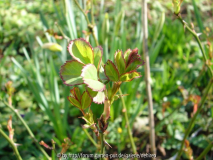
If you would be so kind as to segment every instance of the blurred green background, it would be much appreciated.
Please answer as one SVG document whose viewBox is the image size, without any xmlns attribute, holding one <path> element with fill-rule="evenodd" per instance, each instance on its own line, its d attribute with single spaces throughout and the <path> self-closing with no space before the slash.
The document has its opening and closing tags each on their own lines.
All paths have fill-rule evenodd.
<svg viewBox="0 0 213 160">
<path fill-rule="evenodd" d="M 73 142 L 67 153 L 98 153 L 96 148 L 89 140 L 80 125 L 85 123 L 80 117 L 80 111 L 69 103 L 67 99 L 71 87 L 65 86 L 60 79 L 59 72 L 60 66 L 67 60 L 71 58 L 67 50 L 67 40 L 59 38 L 63 33 L 72 40 L 81 37 L 86 38 L 87 24 L 83 14 L 72 0 L 45 0 L 24 1 L 16 0 L 0 0 L 0 85 L 1 89 L 0 96 L 1 100 L 7 100 L 5 84 L 12 80 L 15 91 L 13 98 L 13 105 L 21 114 L 35 135 L 38 141 L 42 140 L 51 145 L 51 138 L 56 142 L 56 149 L 60 153 L 62 140 L 68 136 Z M 184 27 L 176 20 L 172 10 L 172 1 L 156 0 L 148 0 L 148 19 L 149 37 L 148 41 L 151 71 L 151 81 L 156 129 L 156 143 L 158 159 L 166 159 L 174 156 L 177 152 L 196 105 L 193 101 L 187 101 L 187 94 L 190 90 L 190 95 L 202 97 L 203 92 L 210 78 L 209 74 L 203 66 L 202 55 L 196 42 L 191 35 L 184 31 Z M 111 0 L 107 1 L 101 0 L 94 0 L 93 8 L 97 35 L 99 44 L 103 47 L 105 63 L 107 59 L 113 59 L 114 54 L 118 49 L 124 51 L 129 48 L 133 49 L 137 47 L 142 56 L 143 34 L 141 0 Z M 149 149 L 149 142 L 148 111 L 144 77 L 121 85 L 122 92 L 129 95 L 124 98 L 127 107 L 129 119 L 138 153 L 146 153 Z M 209 0 L 184 0 L 181 9 L 182 18 L 189 24 L 193 23 L 195 32 L 202 33 L 200 37 L 208 58 L 212 58 L 213 32 L 213 2 Z M 196 123 L 188 139 L 193 152 L 194 158 L 198 156 L 213 139 L 213 99 L 212 88 L 206 101 L 204 109 L 198 116 Z M 5 132 L 8 133 L 7 124 L 10 114 L 13 118 L 14 142 L 21 144 L 18 149 L 23 159 L 29 160 L 40 159 L 46 159 L 38 149 L 22 124 L 12 111 L 0 100 L 0 124 Z M 111 117 L 106 137 L 107 141 L 113 148 L 107 148 L 105 153 L 132 153 L 123 115 L 121 99 L 113 103 L 111 111 Z M 6 140 L 0 135 L 0 160 L 11 160 L 16 158 Z M 91 0 L 78 0 L 81 6 L 87 13 L 91 20 Z M 58 43 L 62 48 L 61 52 L 44 49 L 43 44 L 50 43 Z M 97 105 L 93 103 L 92 110 L 100 116 L 104 105 Z M 206 155 L 206 159 L 213 159 L 213 150 Z M 90 36 L 89 42 L 95 47 L 95 40 Z M 54 151 L 46 150 L 50 156 L 55 157 Z M 92 130 L 87 130 L 95 140 L 96 138 Z M 140 68 L 140 70 L 144 76 L 144 67 Z M 187 152 L 182 157 L 187 160 Z"/>
</svg>

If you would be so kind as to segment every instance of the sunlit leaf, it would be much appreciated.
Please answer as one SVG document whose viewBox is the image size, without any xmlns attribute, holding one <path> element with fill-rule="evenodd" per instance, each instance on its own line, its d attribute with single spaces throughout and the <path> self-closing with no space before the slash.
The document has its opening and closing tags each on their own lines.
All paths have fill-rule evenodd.
<svg viewBox="0 0 213 160">
<path fill-rule="evenodd" d="M 84 67 L 82 71 L 82 74 L 81 75 L 85 84 L 94 91 L 103 91 L 105 89 L 105 85 L 99 81 L 98 80 L 97 71 L 96 67 L 92 64 L 89 64 L 85 66 Z"/>
<path fill-rule="evenodd" d="M 105 99 L 105 95 L 104 92 L 98 92 L 98 94 L 93 98 L 93 102 L 98 104 L 102 104 L 103 103 Z"/>
<path fill-rule="evenodd" d="M 72 61 L 68 61 L 63 65 L 61 66 L 60 73 L 61 78 L 66 85 L 71 86 L 76 85 L 83 84 L 83 81 L 81 76 L 79 75 L 81 75 L 81 71 L 83 68 L 84 64 L 81 63 L 75 60 L 70 60 Z"/>
<path fill-rule="evenodd" d="M 122 51 L 117 51 L 114 56 L 115 62 L 116 65 L 120 75 L 124 73 L 126 66 L 123 54 L 122 55 Z"/>
<path fill-rule="evenodd" d="M 74 40 L 69 43 L 68 50 L 72 57 L 76 60 L 82 63 L 87 64 L 91 63 L 92 65 L 94 62 L 94 55 L 93 50 L 91 46 L 85 39 L 81 38 L 79 39 Z"/>
<path fill-rule="evenodd" d="M 103 50 L 101 46 L 97 46 L 99 47 L 95 47 L 94 50 L 94 64 L 97 69 L 98 71 L 101 64 L 103 54 Z"/>
<path fill-rule="evenodd" d="M 128 82 L 133 80 L 133 79 L 141 77 L 140 73 L 139 73 L 135 71 L 131 72 L 129 72 L 122 75 L 121 74 L 120 81 L 124 82 Z"/>
</svg>

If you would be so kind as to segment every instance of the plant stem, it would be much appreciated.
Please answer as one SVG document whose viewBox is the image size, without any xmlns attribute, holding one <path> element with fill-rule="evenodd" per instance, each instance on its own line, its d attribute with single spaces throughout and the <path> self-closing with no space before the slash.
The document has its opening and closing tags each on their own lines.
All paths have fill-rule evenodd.
<svg viewBox="0 0 213 160">
<path fill-rule="evenodd" d="M 51 159 L 45 151 L 40 145 L 36 139 L 34 135 L 29 127 L 26 123 L 25 121 L 20 115 L 18 111 L 19 110 L 14 109 L 14 107 L 13 106 L 8 104 L 7 102 L 3 101 L 3 103 L 11 109 L 17 116 L 23 124 L 27 130 L 29 134 L 35 143 L 36 145 L 39 149 L 45 156 L 48 160 Z"/>
<path fill-rule="evenodd" d="M 132 134 L 130 127 L 129 122 L 127 111 L 126 106 L 124 100 L 124 99 L 121 95 L 121 99 L 123 107 L 125 119 L 128 133 L 130 140 L 132 148 L 134 154 L 137 154 L 136 146 L 135 145 Z M 122 92 L 120 88 L 119 90 L 119 94 L 122 95 Z"/>
<path fill-rule="evenodd" d="M 98 145 L 94 140 L 89 134 L 87 130 L 83 128 L 83 129 L 87 136 L 94 145 L 97 149 L 98 147 Z"/>
<path fill-rule="evenodd" d="M 213 76 L 213 72 L 211 68 L 207 63 L 207 57 L 206 56 L 203 48 L 199 38 L 196 32 L 191 29 L 184 21 L 181 17 L 182 16 L 178 15 L 178 18 L 177 18 L 189 32 L 193 35 L 197 42 L 202 53 L 205 65 L 207 66 L 209 71 L 211 75 L 212 78 Z"/>
<path fill-rule="evenodd" d="M 150 135 L 149 139 L 150 139 L 151 148 L 151 152 L 154 154 L 156 154 L 155 139 L 155 131 L 153 109 L 152 95 L 150 81 L 150 66 L 149 62 L 148 47 L 148 30 L 147 13 L 147 2 L 146 0 L 142 0 L 142 12 L 143 30 L 143 48 L 145 64 L 145 72 L 146 90 L 148 100 L 149 114 L 149 121 Z"/>
<path fill-rule="evenodd" d="M 191 129 L 193 128 L 194 124 L 195 121 L 197 116 L 203 108 L 205 100 L 206 100 L 207 96 L 209 91 L 212 86 L 213 82 L 213 78 L 212 78 L 209 83 L 204 94 L 202 98 L 199 107 L 198 105 L 198 109 L 197 111 L 191 120 L 184 136 L 184 140 L 183 138 L 180 149 L 178 153 L 178 155 L 176 159 L 179 160 L 182 154 L 183 149 L 184 145 L 184 143 L 186 139 L 190 133 Z"/>
<path fill-rule="evenodd" d="M 104 145 L 105 147 L 104 142 L 104 134 L 100 132 L 100 136 L 101 146 L 101 153 L 103 156 L 104 152 L 104 147 L 105 149 Z M 102 156 L 101 159 L 102 160 L 103 160 Z"/>
<path fill-rule="evenodd" d="M 90 22 L 88 17 L 86 13 L 84 11 L 79 4 L 77 0 L 74 0 L 76 4 L 81 11 L 84 15 L 87 22 L 88 29 L 92 32 L 92 35 L 94 39 L 97 46 L 99 46 L 99 44 L 96 36 L 94 31 L 95 27 L 95 23 L 93 15 L 93 1 L 90 3 L 92 3 L 91 6 L 92 4 L 91 11 L 92 19 L 92 23 Z"/>
<path fill-rule="evenodd" d="M 194 160 L 201 160 L 206 158 L 202 158 L 209 152 L 209 149 L 210 151 L 213 146 L 213 142 L 209 143 L 209 144 L 205 149 L 199 156 L 200 157 L 198 157 Z"/>
<path fill-rule="evenodd" d="M 83 13 L 88 24 L 89 26 L 90 22 L 89 19 L 87 15 L 81 7 L 77 0 L 74 0 L 77 6 L 81 11 Z"/>
<path fill-rule="evenodd" d="M 203 97 L 202 98 L 199 106 L 197 111 L 191 120 L 184 136 L 184 140 L 183 138 L 180 149 L 178 152 L 177 158 L 175 159 L 179 160 L 182 154 L 183 150 L 184 143 L 194 125 L 194 123 L 198 114 L 199 114 L 203 107 L 203 105 L 207 97 L 209 91 L 212 86 L 213 82 L 213 72 L 211 68 L 207 63 L 207 58 L 205 54 L 204 50 L 202 46 L 199 38 L 196 32 L 191 29 L 183 20 L 180 14 L 178 14 L 177 17 L 178 20 L 183 24 L 184 28 L 185 28 L 193 35 L 197 42 L 202 53 L 204 62 L 206 66 L 207 66 L 211 76 L 211 80 L 210 80 Z"/>
<path fill-rule="evenodd" d="M 14 143 L 4 132 L 1 128 L 0 126 L 0 133 L 9 143 L 14 151 L 15 154 L 18 160 L 22 160 L 22 159 L 17 148 L 14 144 Z"/>
</svg>

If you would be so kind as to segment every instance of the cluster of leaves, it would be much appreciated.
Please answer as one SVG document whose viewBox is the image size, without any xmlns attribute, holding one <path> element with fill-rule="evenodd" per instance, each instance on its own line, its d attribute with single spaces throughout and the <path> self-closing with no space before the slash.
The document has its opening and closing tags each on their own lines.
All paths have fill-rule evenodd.
<svg viewBox="0 0 213 160">
<path fill-rule="evenodd" d="M 69 102 L 80 109 L 84 116 L 83 118 L 87 124 L 85 127 L 94 127 L 93 112 L 90 110 L 85 114 L 84 110 L 90 107 L 92 101 L 98 104 L 108 101 L 109 105 L 115 100 L 119 98 L 119 97 L 124 95 L 116 95 L 117 92 L 122 82 L 128 82 L 133 80 L 133 79 L 141 77 L 140 73 L 136 71 L 139 66 L 143 65 L 143 62 L 140 57 L 138 53 L 138 49 L 128 49 L 123 55 L 122 51 L 117 51 L 114 56 L 115 63 L 109 60 L 104 64 L 102 60 L 103 52 L 102 48 L 100 46 L 93 48 L 85 39 L 79 38 L 81 39 L 72 40 L 68 46 L 68 50 L 74 60 L 67 61 L 64 65 L 61 66 L 60 74 L 63 81 L 65 85 L 72 86 L 84 84 L 86 85 L 85 90 L 81 95 L 79 88 L 75 87 L 71 90 L 71 96 L 68 97 Z M 114 83 L 112 87 L 106 85 L 110 81 Z"/>
</svg>

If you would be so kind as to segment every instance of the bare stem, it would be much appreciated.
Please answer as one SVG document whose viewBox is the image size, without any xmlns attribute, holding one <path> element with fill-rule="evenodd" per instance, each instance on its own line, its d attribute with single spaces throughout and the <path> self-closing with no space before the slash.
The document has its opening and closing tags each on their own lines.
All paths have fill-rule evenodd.
<svg viewBox="0 0 213 160">
<path fill-rule="evenodd" d="M 126 106 L 124 100 L 124 99 L 121 95 L 121 99 L 123 107 L 124 114 L 127 128 L 128 133 L 132 148 L 134 154 L 137 154 L 137 152 L 133 138 L 131 130 L 129 123 L 129 122 Z M 119 90 L 119 94 L 122 95 L 122 92 L 120 88 Z"/>
<path fill-rule="evenodd" d="M 205 92 L 202 98 L 197 111 L 191 120 L 187 129 L 183 140 L 182 141 L 180 149 L 178 152 L 177 158 L 175 159 L 179 160 L 181 156 L 183 151 L 184 143 L 189 134 L 193 127 L 197 116 L 200 112 L 202 109 L 204 105 L 204 103 L 206 99 L 210 89 L 212 87 L 213 81 L 213 72 L 211 68 L 207 63 L 207 58 L 206 56 L 203 48 L 199 38 L 196 32 L 191 29 L 183 20 L 180 15 L 179 13 L 177 16 L 177 19 L 183 24 L 184 28 L 185 28 L 193 35 L 197 42 L 199 46 L 202 53 L 204 62 L 208 69 L 211 75 L 211 80 L 210 80 Z"/>
<path fill-rule="evenodd" d="M 100 137 L 101 145 L 101 153 L 103 156 L 104 152 L 105 145 L 104 142 L 104 133 L 100 133 Z M 102 156 L 101 159 L 102 160 L 103 160 Z"/>
<path fill-rule="evenodd" d="M 14 144 L 14 143 L 4 132 L 1 128 L 0 126 L 0 133 L 9 143 L 14 151 L 15 154 L 18 160 L 22 160 L 22 159 L 17 148 Z"/>
<path fill-rule="evenodd" d="M 91 11 L 92 19 L 92 23 L 90 22 L 88 16 L 84 11 L 79 4 L 77 0 L 74 0 L 76 4 L 81 11 L 84 15 L 87 22 L 88 29 L 92 32 L 92 35 L 94 39 L 97 46 L 99 45 L 97 38 L 94 31 L 95 27 L 95 23 L 93 15 L 93 0 L 92 2 L 91 6 L 92 4 Z"/>
<path fill-rule="evenodd" d="M 200 160 L 205 159 L 204 156 L 210 151 L 213 146 L 213 142 L 209 143 L 209 144 L 205 149 L 199 156 L 200 157 L 198 157 L 194 160 Z"/>
<path fill-rule="evenodd" d="M 83 129 L 87 136 L 96 148 L 98 148 L 98 145 L 90 135 L 87 130 L 83 128 Z"/>
<path fill-rule="evenodd" d="M 7 102 L 3 101 L 3 103 L 11 109 L 17 116 L 20 120 L 27 130 L 29 134 L 35 143 L 36 145 L 39 149 L 45 156 L 48 160 L 51 159 L 45 151 L 40 145 L 36 139 L 34 135 L 29 127 L 24 120 L 20 115 L 18 111 L 19 110 L 14 109 L 14 107 L 13 106 L 8 104 Z"/>
<path fill-rule="evenodd" d="M 193 127 L 197 116 L 203 108 L 204 104 L 205 101 L 209 92 L 210 88 L 211 88 L 213 83 L 213 79 L 212 78 L 209 82 L 209 83 L 204 94 L 198 107 L 198 110 L 197 111 L 191 120 L 184 136 L 184 140 L 183 138 L 180 149 L 178 153 L 178 155 L 176 159 L 177 160 L 179 160 L 182 154 L 183 149 L 184 145 L 184 143 L 186 139 L 190 133 L 190 131 L 191 131 Z"/>
<path fill-rule="evenodd" d="M 147 13 L 147 2 L 146 0 L 142 0 L 142 9 L 143 27 L 143 48 L 145 64 L 145 72 L 146 90 L 148 99 L 149 115 L 149 120 L 150 134 L 151 152 L 154 154 L 156 154 L 155 139 L 155 128 L 154 123 L 153 108 L 152 95 L 150 81 L 150 71 L 148 49 L 147 40 L 148 42 L 148 30 Z"/>
</svg>

